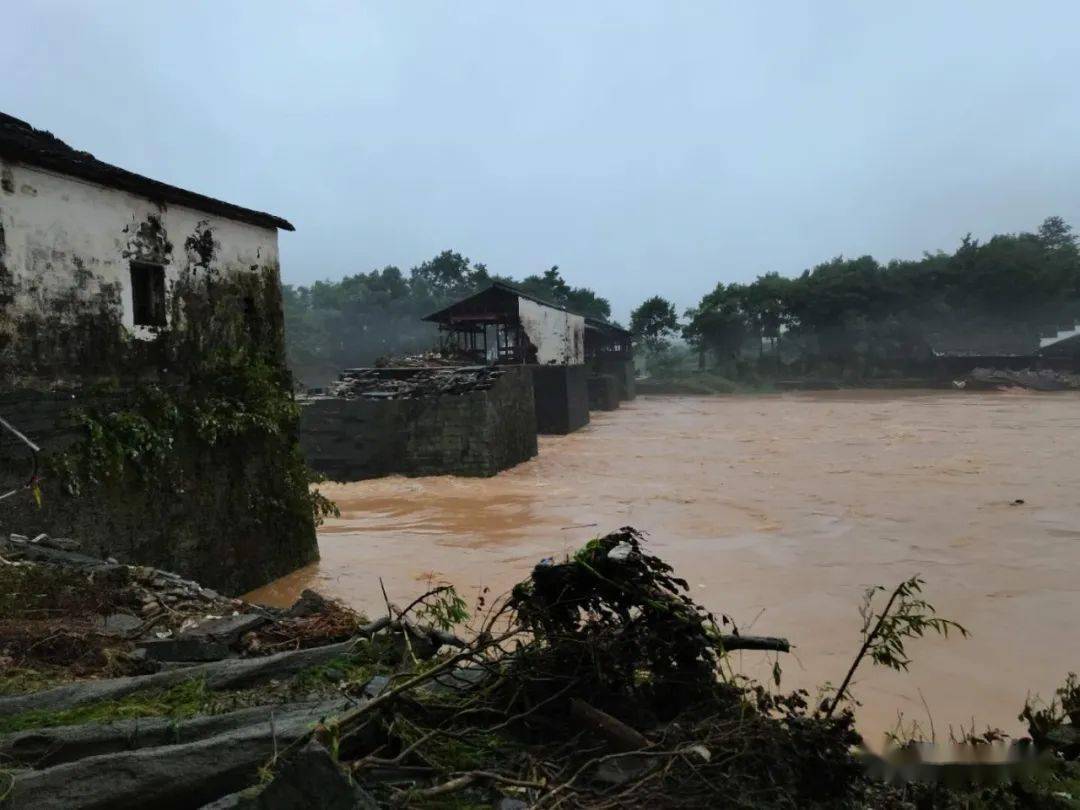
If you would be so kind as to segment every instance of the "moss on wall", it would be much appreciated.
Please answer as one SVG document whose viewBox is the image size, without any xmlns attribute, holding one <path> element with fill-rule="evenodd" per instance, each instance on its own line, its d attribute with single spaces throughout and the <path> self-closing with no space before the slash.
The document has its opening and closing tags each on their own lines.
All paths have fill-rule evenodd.
<svg viewBox="0 0 1080 810">
<path fill-rule="evenodd" d="M 46 449 L 42 508 L 30 498 L 9 499 L 0 510 L 0 531 L 43 532 L 80 539 L 90 552 L 174 570 L 229 593 L 245 592 L 317 558 L 314 527 L 329 505 L 309 488 L 310 476 L 296 441 L 297 412 L 285 363 L 280 285 L 276 263 L 240 267 L 216 265 L 213 231 L 203 221 L 185 244 L 189 260 L 168 288 L 169 326 L 155 329 L 148 339 L 134 336 L 122 325 L 121 290 L 89 274 L 32 311 L 0 308 L 0 413 L 26 429 Z M 124 256 L 140 260 L 167 261 L 174 249 L 159 221 L 152 217 L 131 230 Z M 0 467 L 15 467 L 18 447 L 0 441 Z"/>
</svg>

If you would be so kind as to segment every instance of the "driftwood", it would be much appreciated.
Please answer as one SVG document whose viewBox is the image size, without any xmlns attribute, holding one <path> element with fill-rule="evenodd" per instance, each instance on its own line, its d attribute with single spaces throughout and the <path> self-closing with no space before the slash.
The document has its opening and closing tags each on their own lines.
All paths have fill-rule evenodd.
<svg viewBox="0 0 1080 810">
<path fill-rule="evenodd" d="M 166 689 L 191 679 L 204 678 L 208 689 L 217 690 L 242 688 L 275 679 L 288 678 L 307 668 L 323 664 L 349 653 L 360 639 L 366 639 L 383 630 L 399 631 L 404 625 L 411 633 L 425 635 L 435 647 L 446 645 L 462 648 L 467 646 L 465 642 L 446 632 L 384 617 L 358 628 L 359 638 L 327 646 L 283 652 L 263 657 L 244 659 L 230 659 L 164 671 L 148 675 L 74 683 L 31 694 L 0 697 L 0 717 L 9 716 L 32 710 L 57 710 L 99 701 L 114 700 L 144 689 Z"/>
<path fill-rule="evenodd" d="M 761 650 L 783 652 L 790 652 L 790 645 L 788 639 L 779 637 L 734 635 L 730 634 L 720 637 L 725 651 L 748 650 Z"/>
<path fill-rule="evenodd" d="M 271 718 L 196 742 L 94 756 L 44 769 L 16 772 L 8 800 L 13 808 L 32 807 L 36 810 L 119 810 L 150 807 L 160 810 L 197 807 L 255 782 L 258 769 L 284 747 L 306 736 L 319 717 L 316 713 L 298 712 L 294 714 Z"/>
<path fill-rule="evenodd" d="M 608 741 L 615 750 L 623 752 L 636 751 L 646 748 L 650 743 L 645 736 L 616 718 L 575 697 L 570 703 L 570 716 L 579 725 L 598 734 Z"/>
<path fill-rule="evenodd" d="M 115 700 L 144 689 L 166 689 L 192 679 L 203 678 L 209 689 L 216 690 L 243 688 L 273 679 L 288 678 L 307 668 L 323 664 L 350 652 L 357 641 L 348 641 L 322 647 L 285 652 L 258 658 L 226 660 L 154 673 L 156 674 L 74 683 L 39 692 L 0 698 L 0 717 L 11 716 L 33 710 L 59 710 L 98 701 Z"/>
<path fill-rule="evenodd" d="M 368 638 L 385 629 L 401 632 L 404 628 L 415 637 L 430 641 L 436 648 L 443 645 L 463 649 L 468 646 L 467 642 L 455 635 L 437 628 L 421 625 L 405 617 L 394 619 L 384 616 L 357 628 L 357 634 Z"/>
<path fill-rule="evenodd" d="M 287 722 L 296 715 L 316 719 L 347 709 L 349 702 L 340 701 L 313 701 L 254 707 L 212 716 L 198 717 L 181 721 L 160 717 L 140 718 L 116 721 L 106 724 L 89 724 L 27 730 L 0 737 L 0 761 L 40 769 L 93 756 L 147 748 L 191 743 L 260 723 L 267 723 L 272 716 L 278 722 Z"/>
</svg>

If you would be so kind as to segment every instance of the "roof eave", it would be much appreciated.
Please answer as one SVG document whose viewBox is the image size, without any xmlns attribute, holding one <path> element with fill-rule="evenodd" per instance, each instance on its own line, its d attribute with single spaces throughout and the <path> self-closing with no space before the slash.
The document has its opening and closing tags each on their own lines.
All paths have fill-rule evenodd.
<svg viewBox="0 0 1080 810">
<path fill-rule="evenodd" d="M 95 165 L 83 167 L 76 163 L 49 155 L 41 155 L 8 146 L 0 151 L 0 157 L 34 167 L 81 179 L 108 188 L 116 188 L 148 199 L 182 206 L 230 219 L 264 227 L 270 227 L 288 231 L 295 231 L 295 227 L 288 221 L 275 215 L 243 207 L 146 177 L 95 159 Z M 108 167 L 116 176 L 102 177 L 97 167 Z"/>
</svg>

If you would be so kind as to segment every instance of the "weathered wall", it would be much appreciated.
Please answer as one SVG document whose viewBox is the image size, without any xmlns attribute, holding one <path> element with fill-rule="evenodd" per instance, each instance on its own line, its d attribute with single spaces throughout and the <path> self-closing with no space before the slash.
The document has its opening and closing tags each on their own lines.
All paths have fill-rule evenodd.
<svg viewBox="0 0 1080 810">
<path fill-rule="evenodd" d="M 41 441 L 48 463 L 40 512 L 27 495 L 0 503 L 0 531 L 43 531 L 75 537 L 124 560 L 162 565 L 236 594 L 317 558 L 311 496 L 295 438 L 295 416 L 286 367 L 276 231 L 220 218 L 19 164 L 0 162 L 0 413 Z M 166 284 L 165 326 L 134 327 L 130 263 L 135 260 L 163 266 Z M 0 442 L 0 469 L 16 469 L 18 448 Z"/>
<path fill-rule="evenodd" d="M 612 375 L 618 384 L 620 401 L 634 400 L 636 393 L 634 359 L 620 359 L 600 358 L 595 361 L 594 368 L 598 373 Z"/>
<path fill-rule="evenodd" d="M 251 434 L 227 437 L 209 446 L 186 431 L 172 436 L 175 465 L 169 465 L 167 476 L 155 477 L 154 469 L 113 486 L 89 487 L 84 483 L 77 497 L 68 492 L 63 474 L 46 463 L 41 509 L 28 494 L 0 502 L 0 533 L 18 532 L 32 537 L 39 533 L 78 539 L 87 553 L 172 570 L 230 595 L 245 593 L 317 559 L 304 469 L 290 435 Z M 0 394 L 0 413 L 51 451 L 76 448 L 84 436 L 75 408 L 114 411 L 128 406 L 128 393 L 92 396 L 22 392 Z M 29 469 L 27 456 L 9 437 L 0 442 L 0 462 L 22 477 Z"/>
<path fill-rule="evenodd" d="M 491 388 L 462 394 L 410 399 L 352 399 L 324 398 L 312 400 L 302 406 L 300 441 L 309 465 L 333 480 L 351 481 L 396 474 L 412 476 L 437 475 L 490 476 L 537 455 L 537 431 L 531 377 L 525 367 L 508 367 Z"/>
<path fill-rule="evenodd" d="M 526 367 L 531 370 L 536 411 L 537 431 L 543 434 L 566 434 L 581 428 L 589 422 L 589 408 L 587 379 L 589 372 L 585 365 L 535 365 Z"/>
<path fill-rule="evenodd" d="M 613 375 L 605 374 L 590 374 L 587 380 L 589 404 L 590 411 L 601 410 L 608 411 L 618 409 L 620 400 L 620 390 L 617 380 Z"/>
<path fill-rule="evenodd" d="M 550 307 L 544 306 L 524 298 L 519 298 L 518 302 L 520 322 L 530 340 L 537 348 L 537 362 L 541 364 L 576 365 L 584 363 L 584 346 L 585 322 L 583 317 Z"/>
<path fill-rule="evenodd" d="M 184 328 L 185 309 L 180 304 L 185 290 L 197 284 L 205 288 L 223 277 L 262 276 L 278 297 L 274 316 L 261 300 L 239 300 L 240 307 L 276 322 L 258 339 L 276 341 L 266 347 L 283 352 L 276 230 L 218 218 L 181 207 L 166 207 L 131 194 L 19 164 L 0 163 L 4 179 L 0 192 L 0 381 L 34 384 L 60 382 L 69 374 L 84 380 L 91 374 L 109 375 L 136 371 L 157 373 L 166 362 L 150 348 L 125 346 L 133 339 L 154 343 L 162 329 L 134 325 L 130 261 L 144 261 L 165 267 L 168 327 Z M 231 342 L 242 339 L 240 335 L 215 336 Z"/>
</svg>

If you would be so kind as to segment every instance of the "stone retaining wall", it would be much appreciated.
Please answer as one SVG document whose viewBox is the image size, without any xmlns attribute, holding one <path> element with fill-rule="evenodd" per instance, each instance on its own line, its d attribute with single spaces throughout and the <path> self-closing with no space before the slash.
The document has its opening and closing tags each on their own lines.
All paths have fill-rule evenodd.
<svg viewBox="0 0 1080 810">
<path fill-rule="evenodd" d="M 609 374 L 593 374 L 588 378 L 589 410 L 600 410 L 609 411 L 618 409 L 620 400 L 620 387 L 616 378 Z"/>
<path fill-rule="evenodd" d="M 536 423 L 538 431 L 543 434 L 566 434 L 577 430 L 589 422 L 588 376 L 589 372 L 588 366 L 543 365 L 528 366 L 532 373 L 533 391 L 536 404 Z"/>
<path fill-rule="evenodd" d="M 507 367 L 491 388 L 460 394 L 403 399 L 317 398 L 302 404 L 300 441 L 309 464 L 332 480 L 351 481 L 396 474 L 411 476 L 439 475 L 490 476 L 537 455 L 537 427 L 531 380 L 527 367 Z"/>
<path fill-rule="evenodd" d="M 84 439 L 85 433 L 78 420 L 79 409 L 120 410 L 130 406 L 131 395 L 121 392 L 93 395 L 31 391 L 0 392 L 0 415 L 42 448 L 42 501 L 39 507 L 28 489 L 0 502 L 0 536 L 12 533 L 34 536 L 40 533 L 78 539 L 87 554 L 131 564 L 143 564 L 177 572 L 230 595 L 241 594 L 282 576 L 318 558 L 309 505 L 301 499 L 306 492 L 306 482 L 293 482 L 282 468 L 296 447 L 292 434 L 225 438 L 211 446 L 180 434 L 169 453 L 178 463 L 169 481 L 145 480 L 91 486 L 84 484 L 77 494 L 68 490 L 62 476 L 50 468 L 50 457 Z M 0 494 L 26 481 L 32 469 L 32 457 L 24 446 L 6 432 L 0 430 Z"/>
</svg>

